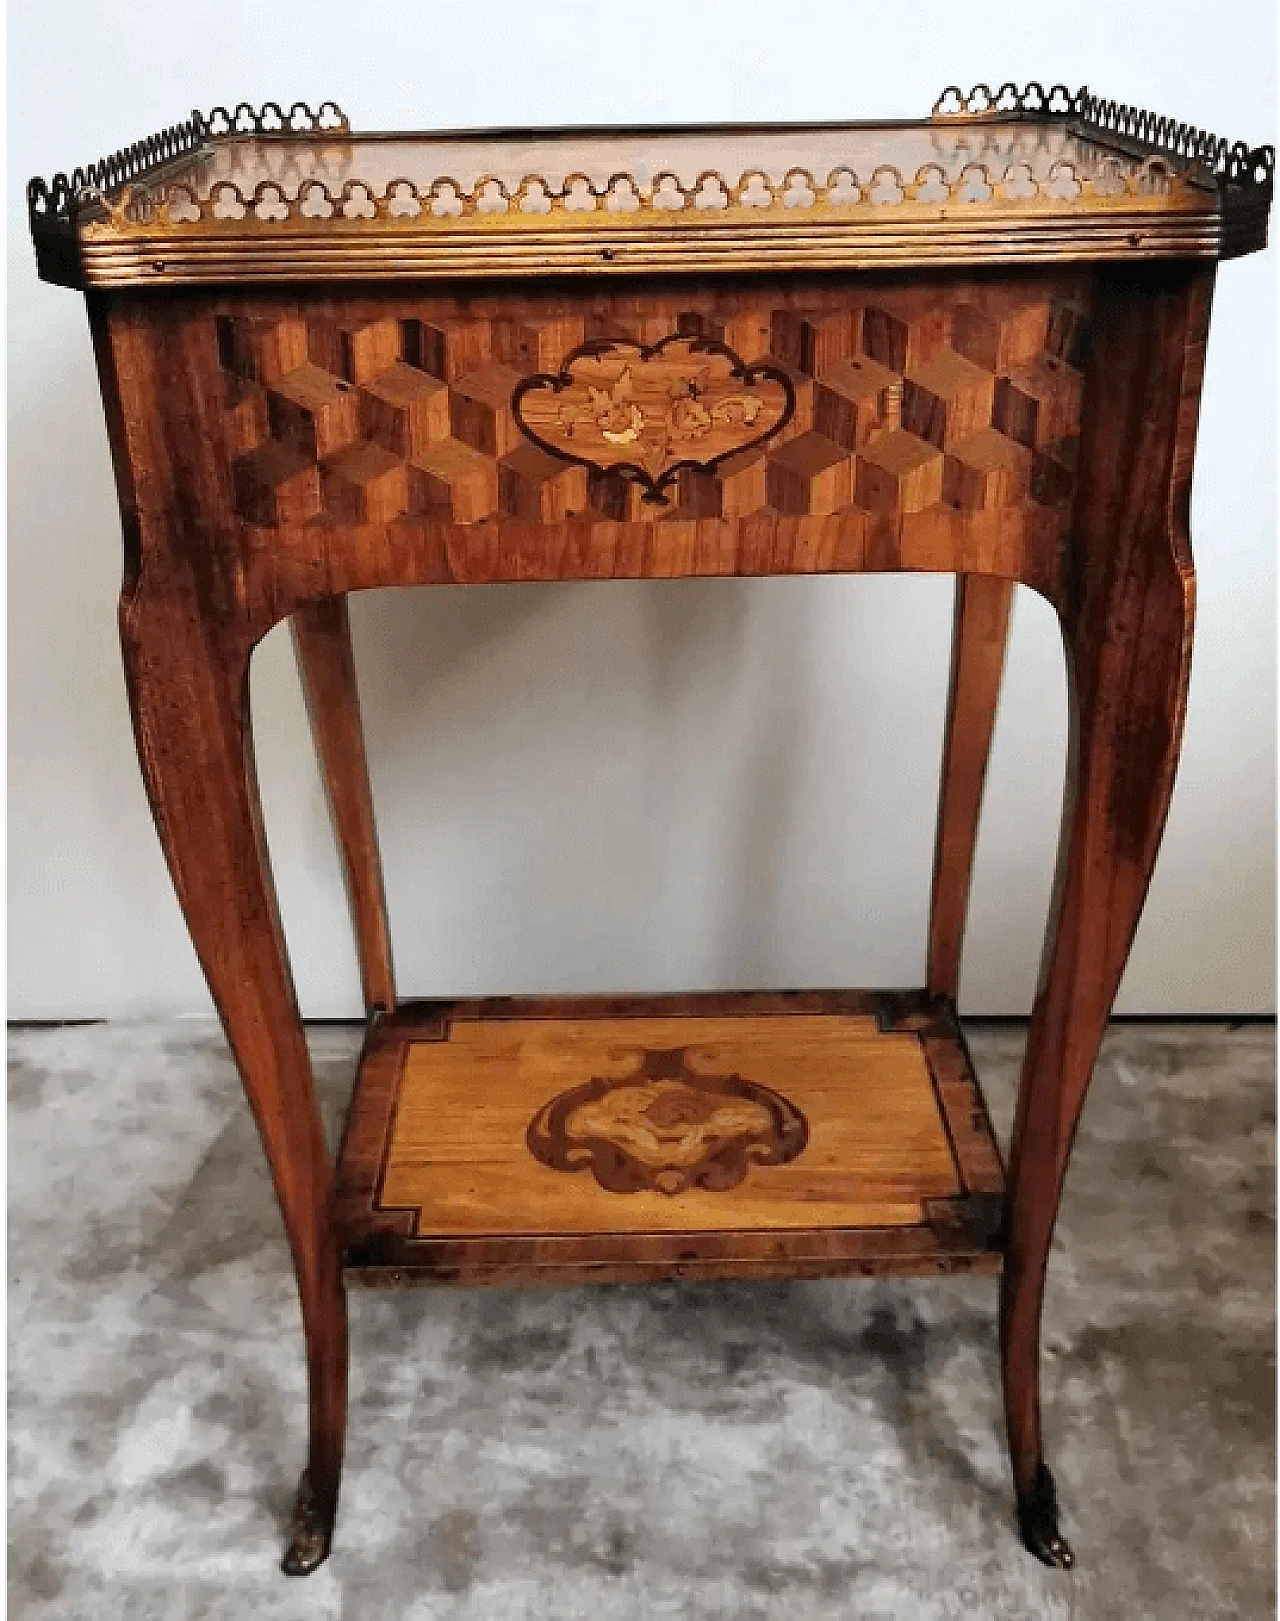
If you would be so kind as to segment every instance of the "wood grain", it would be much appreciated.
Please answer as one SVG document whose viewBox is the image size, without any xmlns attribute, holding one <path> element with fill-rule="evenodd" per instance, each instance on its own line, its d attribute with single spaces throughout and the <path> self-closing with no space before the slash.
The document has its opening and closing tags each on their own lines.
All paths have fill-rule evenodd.
<svg viewBox="0 0 1280 1621">
<path fill-rule="evenodd" d="M 290 619 L 294 647 L 340 855 L 356 939 L 365 1011 L 390 1010 L 396 1004 L 390 935 L 358 695 L 346 598 L 329 598 L 304 606 Z"/>
<path fill-rule="evenodd" d="M 345 1437 L 347 1350 L 345 1297 L 331 1212 L 332 1172 L 284 941 L 261 817 L 248 708 L 248 671 L 252 642 L 233 617 L 218 611 L 209 576 L 179 544 L 180 524 L 137 523 L 140 484 L 164 465 L 154 440 L 155 402 L 164 385 L 126 331 L 111 331 L 103 307 L 91 299 L 90 315 L 126 532 L 126 573 L 118 612 L 127 685 L 142 774 L 171 877 L 259 1129 L 291 1248 L 301 1304 L 309 1378 L 309 1448 L 285 1570 L 303 1574 L 326 1558 L 336 1507 Z"/>
<path fill-rule="evenodd" d="M 1008 424 L 1037 442 L 1027 446 L 994 426 L 997 374 L 953 348 L 960 341 L 998 366 L 1022 367 L 1032 337 L 1079 360 L 1079 326 L 1093 311 L 1092 270 L 1069 266 L 1050 272 L 922 276 L 908 286 L 886 277 L 688 279 L 598 291 L 591 299 L 550 289 L 483 289 L 464 298 L 425 290 L 356 291 L 336 299 L 323 290 L 120 293 L 110 307 L 172 380 L 171 400 L 199 401 L 202 434 L 188 435 L 170 398 L 156 402 L 168 484 L 148 482 L 154 501 L 198 511 L 201 532 L 218 537 L 202 567 L 223 569 L 255 636 L 312 600 L 385 585 L 865 571 L 959 571 L 1017 579 L 1056 601 L 1060 587 L 1079 424 L 1060 404 L 1033 417 L 1010 411 Z M 531 459 L 502 391 L 521 375 L 510 357 L 545 355 L 580 332 L 636 343 L 688 329 L 695 314 L 706 341 L 739 341 L 743 360 L 787 373 L 796 412 L 775 437 L 664 487 L 665 504 L 648 503 L 619 473 Z M 994 384 L 947 395 L 937 419 L 922 407 L 911 420 L 947 442 L 947 449 L 902 426 L 907 374 L 941 391 L 976 371 Z M 985 348 L 969 329 L 979 317 L 989 325 Z M 333 384 L 321 390 L 312 369 L 321 368 Z M 423 384 L 408 389 L 405 367 Z"/>
<path fill-rule="evenodd" d="M 1025 1539 L 1049 1563 L 1071 1563 L 1057 1528 L 1052 1479 L 1045 1466 L 1040 1414 L 1039 1329 L 1046 1265 L 1068 1159 L 1093 1067 L 1149 884 L 1170 801 L 1185 716 L 1194 609 L 1194 582 L 1188 528 L 1190 478 L 1213 281 L 1212 271 L 1171 267 L 1106 279 L 1107 319 L 1099 328 L 1087 376 L 1095 406 L 1087 418 L 1070 578 L 1063 608 L 1071 723 L 1066 810 L 1053 912 L 1025 1058 L 1011 1149 L 1009 1250 L 1002 1282 L 1002 1359 L 1009 1438 Z"/>
<path fill-rule="evenodd" d="M 1004 1182 L 971 1069 L 946 1005 L 909 998 L 902 1004 L 849 992 L 783 997 L 743 993 L 712 998 L 565 999 L 403 1006 L 394 1018 L 380 1021 L 365 1051 L 342 1149 L 336 1203 L 350 1267 L 417 1269 L 424 1276 L 455 1278 L 491 1272 L 535 1282 L 544 1267 L 623 1267 L 631 1277 L 669 1275 L 672 1265 L 704 1264 L 718 1275 L 748 1276 L 789 1256 L 811 1268 L 826 1260 L 864 1270 L 880 1257 L 932 1271 L 939 1256 L 993 1252 L 992 1203 L 998 1208 Z M 564 1091 L 599 1078 L 627 1078 L 647 1051 L 685 1049 L 689 1066 L 706 1075 L 731 1074 L 776 1093 L 805 1118 L 808 1138 L 802 1151 L 781 1162 L 752 1164 L 742 1180 L 716 1191 L 687 1186 L 673 1197 L 651 1188 L 622 1194 L 601 1185 L 586 1166 L 570 1172 L 540 1162 L 527 1142 L 531 1121 Z"/>
<path fill-rule="evenodd" d="M 410 282 L 93 294 L 90 309 L 125 531 L 122 633 L 140 758 L 174 882 L 242 1075 L 272 1169 L 298 1274 L 309 1367 L 312 1442 L 288 1568 L 313 1569 L 329 1546 L 342 1446 L 346 1343 L 341 1265 L 354 1280 L 499 1283 L 688 1277 L 806 1277 L 995 1270 L 1008 1234 L 1000 1328 L 1009 1437 L 1024 1540 L 1041 1559 L 1068 1563 L 1040 1429 L 1038 1334 L 1046 1258 L 1076 1122 L 1155 858 L 1182 733 L 1194 593 L 1185 519 L 1212 273 L 1173 262 L 885 275 L 725 274 L 567 285 L 549 280 L 436 289 Z M 351 591 L 406 584 L 936 570 L 961 575 L 925 992 L 730 995 L 393 1004 L 386 926 L 342 598 Z M 1013 582 L 1043 594 L 1063 623 L 1072 707 L 1072 762 L 1055 910 L 1019 1097 L 1006 1205 L 1000 1159 L 953 1013 L 967 893 Z M 335 1180 L 326 1154 L 263 841 L 249 735 L 246 674 L 253 647 L 276 622 L 295 617 L 355 912 L 371 1024 Z M 672 333 L 718 340 L 787 374 L 796 412 L 771 441 L 673 479 L 660 512 L 614 474 L 565 463 L 514 437 L 513 382 L 593 337 L 653 345 Z M 752 1164 L 733 1187 L 623 1193 L 531 1157 L 523 1134 L 540 1106 L 613 1063 L 619 1021 L 681 1047 L 676 1028 L 707 1020 L 715 1048 L 801 1109 L 812 1136 L 786 1163 Z"/>
<path fill-rule="evenodd" d="M 1005 660 L 1013 587 L 1009 581 L 962 575 L 957 578 L 951 673 L 944 741 L 930 921 L 927 983 L 932 993 L 957 1001 L 961 956 L 982 798 Z"/>
<path fill-rule="evenodd" d="M 824 1225 L 912 1225 L 922 1220 L 922 1199 L 955 1194 L 955 1174 L 918 1037 L 882 1034 L 870 1020 L 795 1016 L 788 1018 L 464 1022 L 445 1041 L 408 1044 L 382 1187 L 382 1207 L 414 1209 L 419 1233 L 578 1231 L 671 1231 L 812 1226 L 819 1215 Z M 691 1047 L 691 1064 L 702 1072 L 740 1075 L 785 1097 L 809 1122 L 809 1145 L 787 1164 L 755 1167 L 731 1194 L 690 1190 L 671 1200 L 658 1191 L 611 1195 L 589 1174 L 557 1173 L 535 1161 L 524 1139 L 534 1115 L 558 1094 L 599 1077 L 615 1078 L 634 1071 L 645 1050 Z"/>
</svg>

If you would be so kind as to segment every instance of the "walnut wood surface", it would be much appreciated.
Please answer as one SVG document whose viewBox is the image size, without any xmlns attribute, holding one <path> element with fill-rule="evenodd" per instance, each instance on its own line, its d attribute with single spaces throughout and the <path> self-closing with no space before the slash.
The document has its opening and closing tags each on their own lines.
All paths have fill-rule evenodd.
<svg viewBox="0 0 1280 1621">
<path fill-rule="evenodd" d="M 1009 1251 L 1002 1281 L 1002 1349 L 1007 1419 L 1016 1486 L 1023 1502 L 1053 1497 L 1044 1462 L 1039 1399 L 1039 1326 L 1047 1257 L 1075 1129 L 1151 876 L 1172 792 L 1185 714 L 1193 626 L 1194 582 L 1188 527 L 1191 470 L 1213 283 L 1213 272 L 1173 269 L 1102 281 L 1107 318 L 1099 324 L 1086 381 L 1095 404 L 1087 417 L 1081 464 L 1087 470 L 1075 512 L 1074 543 L 1061 613 L 1067 656 L 1071 725 L 1066 813 L 1053 912 L 1024 1064 L 1011 1150 Z M 1070 1552 L 1055 1548 L 1056 1526 L 1039 1552 L 1051 1562 L 1070 1562 Z"/>
<path fill-rule="evenodd" d="M 390 999 L 390 972 L 349 649 L 336 601 L 352 590 L 408 584 L 899 570 L 962 575 L 930 939 L 930 988 L 953 991 L 1011 583 L 1027 584 L 1053 604 L 1064 630 L 1072 708 L 1072 765 L 1055 910 L 1019 1097 L 1007 1199 L 1001 1337 L 1009 1436 L 1025 1540 L 1042 1559 L 1066 1563 L 1039 1427 L 1038 1325 L 1046 1259 L 1075 1124 L 1154 862 L 1180 741 L 1190 647 L 1192 580 L 1185 517 L 1212 273 L 1179 263 L 888 277 L 807 275 L 471 288 L 436 294 L 414 284 L 93 295 L 90 307 L 124 523 L 126 563 L 121 622 L 139 753 L 169 866 L 262 1133 L 294 1252 L 309 1356 L 312 1447 L 288 1569 L 313 1568 L 328 1547 L 341 1453 L 346 1364 L 341 1249 L 352 1277 L 383 1284 L 413 1279 L 493 1282 L 985 1269 L 998 1262 L 1000 1165 L 946 995 L 857 993 L 631 1000 L 438 1004 L 373 1017 L 334 1193 L 263 842 L 245 702 L 251 649 L 277 621 L 302 615 L 306 678 L 326 717 L 317 732 L 358 912 L 368 1000 Z M 939 1192 L 914 1148 L 903 1163 L 896 1221 L 883 1175 L 891 1145 L 870 1165 L 876 1194 L 837 1225 L 791 1226 L 766 1199 L 748 1224 L 578 1228 L 445 1230 L 415 1237 L 415 1211 L 464 1207 L 427 1160 L 433 1116 L 405 1114 L 418 1154 L 394 1161 L 412 1208 L 385 1208 L 381 1180 L 406 1051 L 416 1067 L 521 1020 L 761 1019 L 804 1030 L 806 1019 L 880 1021 L 869 1047 L 916 1053 L 889 1086 L 902 1124 L 942 1121 L 957 1183 Z M 650 345 L 695 331 L 786 372 L 795 410 L 770 443 L 675 478 L 661 512 L 618 476 L 558 461 L 522 437 L 509 405 L 516 386 L 594 336 Z M 769 1179 L 806 1174 L 806 1151 L 720 1192 L 611 1194 L 586 1176 L 530 1162 L 561 1211 L 581 1200 L 756 1200 Z M 778 1071 L 764 1083 L 821 1122 L 824 1104 Z M 490 1105 L 472 1089 L 446 1117 L 453 1138 Z M 495 1170 L 485 1197 L 492 1213 L 512 1192 Z M 937 1108 L 922 1108 L 922 1066 Z M 857 1163 L 854 1136 L 836 1154 Z"/>
<path fill-rule="evenodd" d="M 125 527 L 126 568 L 119 613 L 124 664 L 141 769 L 169 870 L 259 1129 L 288 1234 L 300 1296 L 309 1374 L 309 1444 L 295 1535 L 285 1559 L 285 1570 L 313 1569 L 326 1555 L 336 1507 L 345 1434 L 347 1350 L 345 1299 L 331 1209 L 332 1173 L 281 927 L 262 823 L 248 708 L 248 668 L 252 642 L 232 615 L 218 609 L 208 570 L 180 545 L 187 533 L 174 513 L 162 527 L 142 517 L 146 485 L 165 465 L 152 439 L 158 399 L 138 386 L 147 372 L 102 305 L 91 300 L 90 316 Z"/>
<path fill-rule="evenodd" d="M 620 1021 L 491 1021 L 459 1024 L 444 1042 L 411 1043 L 404 1054 L 394 1126 L 382 1177 L 381 1208 L 414 1210 L 417 1233 L 663 1231 L 808 1228 L 819 1224 L 854 1227 L 919 1224 L 923 1199 L 957 1192 L 951 1159 L 918 1036 L 881 1034 L 872 1020 L 794 1016 L 790 1018 L 668 1019 L 658 1016 Z M 773 1092 L 808 1122 L 809 1140 L 802 1153 L 783 1164 L 754 1166 L 731 1192 L 688 1189 L 671 1198 L 656 1189 L 620 1194 L 603 1187 L 595 1174 L 553 1170 L 533 1157 L 525 1137 L 539 1112 L 575 1088 L 633 1074 L 650 1053 L 691 1048 L 689 1067 L 699 1074 L 737 1076 Z M 615 1147 L 630 1119 L 604 1116 L 579 1128 Z M 711 1123 L 724 1133 L 748 1126 L 727 1110 Z"/>
<path fill-rule="evenodd" d="M 336 1205 L 348 1266 L 390 1283 L 406 1272 L 436 1281 L 546 1282 L 545 1274 L 622 1277 L 775 1275 L 791 1261 L 814 1277 L 828 1271 L 870 1275 L 883 1260 L 894 1272 L 984 1268 L 996 1253 L 1003 1175 L 980 1093 L 949 1007 L 916 994 L 898 1000 L 863 993 L 741 994 L 713 996 L 406 1004 L 370 1032 L 340 1153 Z M 782 1100 L 808 1128 L 801 1147 L 752 1159 L 740 1178 L 711 1179 L 664 1194 L 655 1178 L 638 1178 L 636 1192 L 602 1186 L 581 1148 L 575 1170 L 547 1163 L 530 1144 L 530 1130 L 548 1105 L 599 1077 L 625 1084 L 649 1054 L 675 1050 L 701 1076 L 739 1079 Z M 630 1148 L 652 1169 L 664 1163 L 697 1164 L 686 1129 L 668 1133 L 666 1145 L 635 1131 L 645 1117 L 631 1109 L 623 1119 Z M 577 1141 L 620 1140 L 615 1127 L 589 1116 Z M 710 1111 L 704 1118 L 722 1141 L 739 1123 Z M 639 1099 L 662 1107 L 661 1089 Z"/>
<path fill-rule="evenodd" d="M 1080 376 L 1091 324 L 1091 273 L 1070 267 L 1055 272 L 900 279 L 795 278 L 663 284 L 593 294 L 494 292 L 457 297 L 388 291 L 334 302 L 328 293 L 117 295 L 112 320 L 133 334 L 134 352 L 157 401 L 166 477 L 196 506 L 212 556 L 255 633 L 318 597 L 389 584 L 902 570 L 959 570 L 1020 580 L 1057 599 L 1083 404 Z M 665 505 L 652 505 L 620 473 L 597 474 L 532 450 L 515 425 L 510 401 L 520 380 L 547 371 L 585 337 L 652 344 L 678 332 L 701 334 L 790 375 L 796 407 L 777 437 L 704 473 L 682 474 Z M 1008 463 L 992 475 L 993 445 Z"/>
<path fill-rule="evenodd" d="M 342 864 L 356 938 L 365 1010 L 389 1010 L 396 1005 L 390 935 L 361 720 L 346 598 L 328 598 L 303 606 L 290 620 L 294 646 Z"/>
<path fill-rule="evenodd" d="M 961 955 L 983 792 L 1005 659 L 1013 586 L 1007 581 L 963 574 L 957 578 L 952 662 L 942 765 L 942 776 L 930 921 L 927 983 L 931 991 L 954 1001 L 958 998 Z"/>
</svg>

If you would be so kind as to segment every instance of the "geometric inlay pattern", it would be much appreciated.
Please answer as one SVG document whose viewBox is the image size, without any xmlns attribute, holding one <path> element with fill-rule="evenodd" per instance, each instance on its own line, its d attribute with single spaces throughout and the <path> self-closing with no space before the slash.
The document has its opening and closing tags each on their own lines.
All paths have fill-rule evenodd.
<svg viewBox="0 0 1280 1621">
<path fill-rule="evenodd" d="M 996 283 L 956 291 L 888 289 L 833 308 L 780 308 L 765 295 L 717 315 L 691 310 L 636 316 L 595 313 L 514 316 L 417 314 L 410 303 L 361 323 L 302 312 L 216 318 L 218 349 L 226 383 L 223 420 L 233 461 L 236 511 L 250 525 L 381 525 L 414 518 L 466 525 L 501 516 L 553 524 L 577 516 L 621 522 L 747 517 L 758 511 L 822 517 L 853 509 L 892 520 L 936 508 L 974 514 L 1036 506 L 1060 508 L 1072 494 L 1081 412 L 1088 311 L 1071 295 Z M 578 462 L 565 459 L 577 435 L 603 423 L 624 441 L 607 454 L 628 460 L 640 364 L 617 365 L 622 353 L 695 358 L 679 338 L 704 340 L 743 369 L 733 391 L 760 406 L 732 405 L 720 378 L 709 410 L 696 391 L 665 400 L 688 437 L 663 439 L 663 457 L 629 473 L 607 464 L 602 434 Z M 528 437 L 528 418 L 537 378 L 554 374 L 585 345 L 599 357 L 608 344 L 617 375 L 589 418 L 556 419 L 557 443 L 541 417 L 533 429 L 557 454 Z M 703 424 L 721 398 L 730 420 Z M 521 394 L 526 431 L 512 409 Z M 791 409 L 776 414 L 785 384 Z"/>
<path fill-rule="evenodd" d="M 750 1165 L 782 1164 L 795 1159 L 808 1143 L 808 1125 L 799 1109 L 776 1091 L 738 1076 L 707 1074 L 689 1067 L 687 1046 L 671 1049 L 638 1049 L 640 1064 L 632 1075 L 619 1079 L 596 1078 L 556 1097 L 537 1111 L 527 1131 L 527 1145 L 536 1159 L 555 1170 L 574 1171 L 588 1168 L 604 1190 L 623 1194 L 653 1189 L 671 1197 L 690 1189 L 718 1192 L 733 1189 L 745 1180 Z"/>
</svg>

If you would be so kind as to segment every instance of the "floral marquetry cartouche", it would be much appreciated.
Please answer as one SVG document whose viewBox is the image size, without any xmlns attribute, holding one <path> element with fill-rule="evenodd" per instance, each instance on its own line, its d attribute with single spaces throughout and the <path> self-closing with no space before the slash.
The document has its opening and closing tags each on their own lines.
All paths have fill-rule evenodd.
<svg viewBox="0 0 1280 1621">
<path fill-rule="evenodd" d="M 800 1155 L 809 1137 L 804 1115 L 782 1095 L 736 1074 L 724 1075 L 691 1066 L 688 1047 L 666 1050 L 641 1050 L 635 1073 L 616 1080 L 598 1077 L 551 1100 L 532 1120 L 527 1136 L 530 1152 L 545 1165 L 565 1172 L 589 1168 L 599 1186 L 615 1193 L 631 1193 L 650 1188 L 672 1197 L 692 1188 L 724 1192 L 741 1184 L 751 1164 L 781 1164 Z M 715 1051 L 697 1054 L 703 1063 L 714 1062 Z"/>
<path fill-rule="evenodd" d="M 330 1552 L 346 1425 L 346 1287 L 996 1273 L 1005 1418 L 1021 1537 L 1042 1562 L 1069 1566 L 1040 1415 L 1039 1325 L 1044 1278 L 1072 1137 L 1160 844 L 1185 716 L 1195 602 L 1187 512 L 1216 262 L 1265 246 L 1275 154 L 1059 85 L 948 90 L 919 122 L 361 135 L 334 104 L 221 108 L 27 191 L 39 275 L 86 293 L 122 515 L 126 558 L 119 619 L 139 758 L 169 868 L 260 1130 L 293 1253 L 307 1350 L 309 1442 L 283 1569 L 305 1575 Z M 356 590 L 414 586 L 875 572 L 949 573 L 958 581 L 924 985 L 911 989 L 453 999 L 447 958 L 429 1001 L 404 1001 L 396 988 L 345 599 Z M 955 1016 L 968 891 L 1015 586 L 1041 595 L 1063 630 L 1072 723 L 1060 866 L 1006 1168 Z M 252 651 L 281 620 L 290 621 L 352 905 L 368 1028 L 341 1147 L 329 1154 L 266 853 L 247 702 Z"/>
<path fill-rule="evenodd" d="M 648 500 L 657 501 L 683 468 L 709 473 L 721 462 L 759 447 L 778 434 L 795 413 L 796 391 L 788 374 L 764 361 L 748 367 L 733 350 L 715 339 L 672 334 L 649 346 L 626 339 L 601 339 L 570 352 L 558 373 L 523 378 L 513 392 L 511 404 L 517 424 L 529 439 L 552 455 L 605 472 L 619 472 L 641 484 Z"/>
</svg>

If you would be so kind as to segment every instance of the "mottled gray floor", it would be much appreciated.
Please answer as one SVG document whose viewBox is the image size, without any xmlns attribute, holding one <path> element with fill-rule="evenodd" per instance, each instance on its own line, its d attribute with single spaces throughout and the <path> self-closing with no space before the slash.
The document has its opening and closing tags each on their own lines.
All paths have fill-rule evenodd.
<svg viewBox="0 0 1280 1621">
<path fill-rule="evenodd" d="M 1047 1314 L 1047 1424 L 1079 1570 L 1047 1573 L 1014 1540 L 998 1406 L 993 1282 L 674 1286 L 522 1294 L 460 1291 L 353 1297 L 352 1414 L 338 1546 L 328 1566 L 303 1583 L 277 1574 L 283 1520 L 302 1453 L 303 1383 L 294 1292 L 268 1181 L 232 1067 L 213 1027 L 140 1024 L 14 1033 L 10 1127 L 11 1615 L 26 1621 L 331 1621 L 574 1621 L 578 1618 L 807 1621 L 1022 1617 L 1199 1621 L 1273 1614 L 1273 1032 L 1269 1027 L 1125 1026 L 1112 1029 L 1084 1120 L 1051 1275 Z M 1022 1031 L 993 1025 L 974 1029 L 974 1050 L 999 1122 L 1007 1124 Z M 319 1026 L 311 1034 L 329 1113 L 340 1114 L 358 1038 L 350 1029 Z"/>
</svg>

